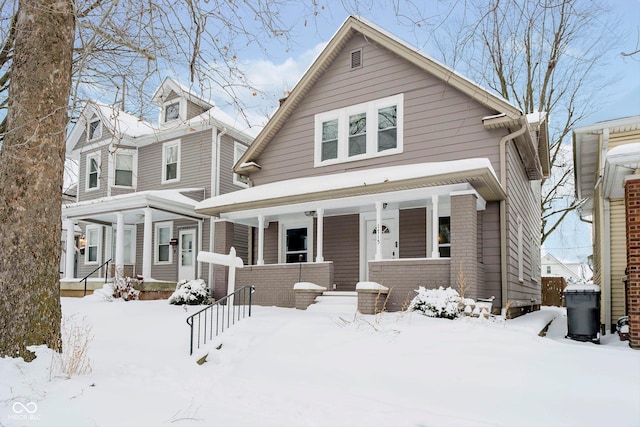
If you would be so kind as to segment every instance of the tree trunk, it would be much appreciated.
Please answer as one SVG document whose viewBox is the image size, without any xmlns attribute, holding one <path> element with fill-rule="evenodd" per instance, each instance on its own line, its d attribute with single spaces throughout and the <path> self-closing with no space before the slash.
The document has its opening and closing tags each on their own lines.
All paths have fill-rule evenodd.
<svg viewBox="0 0 640 427">
<path fill-rule="evenodd" d="M 67 114 L 70 93 L 75 22 L 71 0 L 20 0 L 10 84 L 6 131 L 0 153 L 0 356 L 22 357 L 29 362 L 35 357 L 26 346 L 44 344 L 55 350 L 61 350 L 60 324 L 59 271 L 61 224 L 61 199 L 64 167 Z"/>
</svg>

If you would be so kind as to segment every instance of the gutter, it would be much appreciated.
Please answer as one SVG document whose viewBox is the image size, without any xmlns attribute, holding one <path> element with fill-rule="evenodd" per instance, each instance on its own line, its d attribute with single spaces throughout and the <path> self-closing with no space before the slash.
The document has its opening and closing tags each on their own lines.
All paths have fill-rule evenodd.
<svg viewBox="0 0 640 427">
<path fill-rule="evenodd" d="M 507 263 L 507 247 L 506 212 L 506 198 L 500 201 L 500 251 L 501 273 L 501 303 L 503 308 L 506 309 L 508 302 L 508 286 Z M 508 198 L 506 170 L 506 144 L 510 141 L 525 133 L 527 127 L 526 118 L 522 118 L 526 121 L 521 124 L 521 128 L 503 137 L 500 141 L 500 182 Z"/>
</svg>

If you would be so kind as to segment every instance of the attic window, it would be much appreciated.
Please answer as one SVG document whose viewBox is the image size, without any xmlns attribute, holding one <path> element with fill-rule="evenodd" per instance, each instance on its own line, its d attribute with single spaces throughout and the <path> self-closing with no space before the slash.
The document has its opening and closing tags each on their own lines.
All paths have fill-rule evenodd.
<svg viewBox="0 0 640 427">
<path fill-rule="evenodd" d="M 362 66 L 362 49 L 358 49 L 351 52 L 351 61 L 350 68 L 353 69 L 361 68 Z"/>
<path fill-rule="evenodd" d="M 101 121 L 99 120 L 94 120 L 89 123 L 88 130 L 88 140 L 93 140 L 99 138 L 101 135 Z"/>
<path fill-rule="evenodd" d="M 165 107 L 165 120 L 163 121 L 167 122 L 175 120 L 179 118 L 180 116 L 180 105 L 179 101 L 174 103 L 168 104 Z"/>
</svg>

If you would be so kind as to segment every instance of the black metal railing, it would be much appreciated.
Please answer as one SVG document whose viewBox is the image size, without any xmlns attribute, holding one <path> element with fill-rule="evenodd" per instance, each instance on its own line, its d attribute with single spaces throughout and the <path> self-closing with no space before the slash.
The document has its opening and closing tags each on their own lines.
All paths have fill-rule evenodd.
<svg viewBox="0 0 640 427">
<path fill-rule="evenodd" d="M 251 316 L 252 296 L 255 289 L 253 286 L 245 286 L 220 299 L 190 316 L 185 320 L 190 327 L 190 355 L 192 355 L 194 350 L 194 345 L 197 345 L 196 349 L 210 341 L 225 330 L 225 320 L 227 329 L 243 318 Z"/>
<path fill-rule="evenodd" d="M 78 282 L 84 282 L 84 296 L 86 296 L 87 288 L 87 279 L 93 274 L 100 269 L 106 265 L 105 272 L 105 279 L 104 283 L 107 283 L 108 273 L 108 266 L 112 259 L 109 259 L 84 277 Z"/>
</svg>

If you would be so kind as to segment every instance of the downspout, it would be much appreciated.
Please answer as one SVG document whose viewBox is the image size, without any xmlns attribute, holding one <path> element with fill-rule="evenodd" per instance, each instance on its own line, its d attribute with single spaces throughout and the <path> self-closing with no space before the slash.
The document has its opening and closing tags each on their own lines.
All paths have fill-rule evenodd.
<svg viewBox="0 0 640 427">
<path fill-rule="evenodd" d="M 215 166 L 215 170 L 212 170 L 211 177 L 211 197 L 217 197 L 220 193 L 220 153 L 221 139 L 227 132 L 226 127 L 219 131 L 214 127 L 213 133 L 214 146 L 212 150 L 212 167 Z M 209 249 L 211 252 L 215 252 L 215 222 L 213 217 L 209 217 L 210 225 L 210 232 Z M 209 289 L 211 290 L 215 289 L 214 271 L 214 265 L 209 263 L 208 276 Z"/>
<path fill-rule="evenodd" d="M 508 301 L 508 285 L 507 262 L 507 256 L 506 203 L 506 199 L 500 201 L 500 250 L 501 272 L 501 299 L 502 307 L 506 309 Z M 507 185 L 506 148 L 506 144 L 510 141 L 523 134 L 528 129 L 525 121 L 520 129 L 505 136 L 500 140 L 500 182 L 503 189 L 508 196 Z M 508 315 L 505 310 L 504 316 Z"/>
<path fill-rule="evenodd" d="M 603 220 L 602 225 L 604 229 L 600 236 L 599 246 L 601 247 L 601 252 L 600 256 L 602 269 L 600 278 L 602 283 L 599 285 L 604 285 L 604 314 L 605 334 L 611 330 L 611 277 L 610 228 L 610 201 L 605 196 L 603 179 L 599 179 L 601 199 L 603 200 Z M 609 139 L 609 129 L 605 127 L 602 131 L 602 141 L 599 166 L 600 173 L 604 176 Z"/>
</svg>

